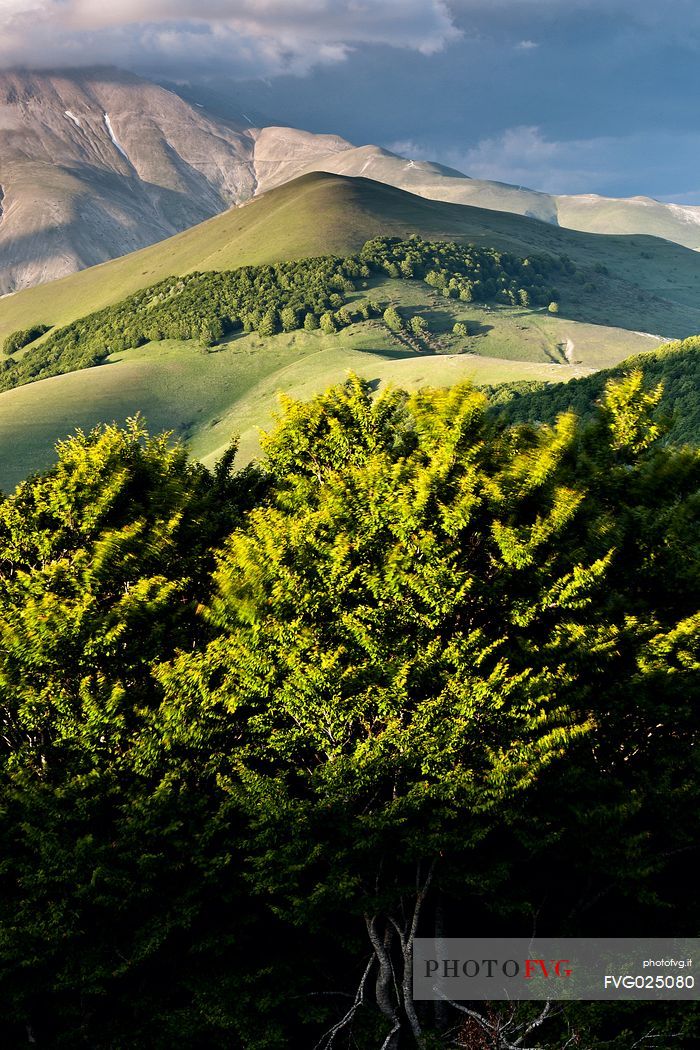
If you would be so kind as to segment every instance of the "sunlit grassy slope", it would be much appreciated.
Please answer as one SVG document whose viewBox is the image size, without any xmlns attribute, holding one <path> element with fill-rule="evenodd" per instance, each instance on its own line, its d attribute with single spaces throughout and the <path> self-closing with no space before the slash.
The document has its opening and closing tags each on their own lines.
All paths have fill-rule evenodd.
<svg viewBox="0 0 700 1050">
<path fill-rule="evenodd" d="M 419 311 L 428 319 L 432 335 L 419 354 L 399 341 L 379 322 L 356 325 L 332 337 L 300 332 L 263 339 L 256 335 L 239 336 L 208 354 L 192 343 L 152 344 L 118 355 L 102 366 L 54 378 L 0 394 L 0 485 L 4 490 L 54 459 L 53 444 L 72 430 L 142 412 L 152 430 L 171 429 L 188 440 L 194 454 L 211 463 L 236 432 L 241 435 L 241 461 L 256 454 L 259 428 L 269 426 L 280 391 L 305 398 L 354 371 L 378 385 L 443 385 L 465 378 L 488 384 L 528 378 L 557 382 L 615 364 L 631 354 L 655 347 L 665 338 L 700 332 L 700 254 L 653 238 L 583 235 L 525 217 L 432 201 L 368 180 L 315 173 L 148 249 L 0 301 L 0 334 L 37 323 L 65 323 L 170 274 L 328 253 L 345 254 L 357 250 L 370 236 L 420 233 L 426 237 L 469 241 L 525 255 L 535 252 L 566 254 L 576 263 L 577 273 L 561 280 L 560 314 L 468 304 L 444 298 L 421 281 L 373 280 L 368 294 L 384 304 L 393 300 L 407 316 Z M 449 334 L 456 319 L 468 321 L 470 336 L 465 341 Z"/>
<path fill-rule="evenodd" d="M 422 385 L 444 386 L 466 379 L 483 385 L 527 378 L 553 383 L 588 374 L 601 365 L 612 363 L 657 343 L 630 332 L 573 322 L 541 312 L 482 307 L 445 299 L 421 282 L 383 279 L 372 283 L 371 294 L 381 303 L 394 302 L 406 318 L 419 311 L 429 322 L 431 334 L 419 353 L 402 343 L 379 321 L 357 324 L 333 336 L 301 331 L 263 339 L 257 334 L 239 335 L 206 353 L 194 342 L 167 341 L 120 353 L 102 366 L 49 379 L 0 394 L 0 487 L 7 490 L 29 473 L 52 463 L 54 443 L 77 427 L 88 429 L 102 421 L 122 421 L 140 411 L 153 431 L 170 429 L 187 441 L 193 453 L 211 465 L 236 433 L 241 436 L 239 462 L 246 462 L 258 452 L 259 430 L 271 424 L 281 392 L 304 399 L 343 379 L 351 370 L 380 386 L 388 384 L 412 388 Z M 455 320 L 468 322 L 470 334 L 466 339 L 450 334 Z"/>
<path fill-rule="evenodd" d="M 518 215 L 428 200 L 395 188 L 365 179 L 314 172 L 169 239 L 138 252 L 42 286 L 35 287 L 0 300 L 0 338 L 14 330 L 38 323 L 60 325 L 115 301 L 168 275 L 330 253 L 346 254 L 357 250 L 367 239 L 378 234 L 404 236 L 417 231 L 424 236 L 474 242 L 524 256 L 532 252 L 567 253 L 581 269 L 562 302 L 562 311 L 568 318 L 679 337 L 700 330 L 700 254 L 669 242 L 641 236 L 607 236 L 579 233 Z"/>
<path fill-rule="evenodd" d="M 201 353 L 194 344 L 169 341 L 124 352 L 105 365 L 82 372 L 74 372 L 0 394 L 0 486 L 6 491 L 30 472 L 48 466 L 54 459 L 53 444 L 76 427 L 89 428 L 102 421 L 122 421 L 140 411 L 153 432 L 169 428 L 187 440 L 194 455 L 212 463 L 236 433 L 241 434 L 241 461 L 249 460 L 257 452 L 259 428 L 270 425 L 281 391 L 304 399 L 347 376 L 349 369 L 375 382 L 414 387 L 421 384 L 448 385 L 465 378 L 489 384 L 517 378 L 555 380 L 563 370 L 561 366 L 507 361 L 464 354 L 427 356 L 406 352 L 388 334 L 363 323 L 331 338 L 317 333 L 300 332 L 263 339 L 256 334 L 240 337 L 211 353 Z M 583 371 L 567 369 L 567 377 Z"/>
</svg>

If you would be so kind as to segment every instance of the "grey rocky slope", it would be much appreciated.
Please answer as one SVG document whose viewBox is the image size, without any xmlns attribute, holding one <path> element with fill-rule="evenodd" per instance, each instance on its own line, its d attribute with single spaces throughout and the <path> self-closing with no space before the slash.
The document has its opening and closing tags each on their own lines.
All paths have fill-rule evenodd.
<svg viewBox="0 0 700 1050">
<path fill-rule="evenodd" d="M 288 129 L 255 129 L 247 125 L 216 119 L 155 84 L 115 69 L 49 73 L 0 72 L 0 294 L 59 277 L 158 241 L 252 197 L 258 188 L 258 175 L 292 178 L 315 157 L 328 156 L 351 145 L 336 136 L 317 136 Z"/>
</svg>

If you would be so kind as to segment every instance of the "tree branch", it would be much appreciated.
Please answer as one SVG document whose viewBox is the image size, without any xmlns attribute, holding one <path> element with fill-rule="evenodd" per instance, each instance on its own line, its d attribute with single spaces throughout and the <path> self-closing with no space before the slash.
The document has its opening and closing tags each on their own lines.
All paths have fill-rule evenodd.
<svg viewBox="0 0 700 1050">
<path fill-rule="evenodd" d="M 334 1044 L 337 1035 L 352 1022 L 355 1014 L 364 1001 L 364 988 L 375 960 L 375 956 L 371 955 L 363 974 L 352 1005 L 343 1018 L 332 1027 L 321 1039 L 316 1045 L 314 1050 L 331 1050 Z"/>
</svg>

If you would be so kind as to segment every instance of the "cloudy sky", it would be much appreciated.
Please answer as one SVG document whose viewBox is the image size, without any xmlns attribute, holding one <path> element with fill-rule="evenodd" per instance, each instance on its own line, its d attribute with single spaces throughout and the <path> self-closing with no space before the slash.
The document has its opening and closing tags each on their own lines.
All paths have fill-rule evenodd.
<svg viewBox="0 0 700 1050">
<path fill-rule="evenodd" d="M 555 192 L 596 192 L 617 195 L 647 194 L 664 199 L 700 204 L 700 3 L 693 0 L 519 0 L 0 0 L 0 65 L 62 66 L 107 62 L 180 86 L 180 91 L 225 113 L 245 109 L 266 120 L 344 135 L 357 144 L 375 142 L 416 158 L 435 159 L 473 175 L 517 183 Z"/>
</svg>

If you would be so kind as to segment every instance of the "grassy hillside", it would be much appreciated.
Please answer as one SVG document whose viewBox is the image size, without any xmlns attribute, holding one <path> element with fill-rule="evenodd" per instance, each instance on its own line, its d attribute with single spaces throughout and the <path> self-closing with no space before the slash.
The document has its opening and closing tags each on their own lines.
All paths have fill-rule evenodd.
<svg viewBox="0 0 700 1050">
<path fill-rule="evenodd" d="M 430 199 L 529 216 L 566 228 L 590 233 L 642 235 L 663 238 L 696 250 L 700 249 L 700 210 L 697 206 L 669 205 L 648 197 L 608 198 L 594 194 L 558 196 L 520 186 L 468 177 L 463 173 L 431 162 L 408 160 L 378 146 L 368 145 L 334 152 L 313 159 L 298 174 L 323 171 L 345 176 L 361 176 L 394 186 Z M 263 173 L 259 189 L 266 190 L 281 183 L 288 174 L 283 168 L 266 177 Z"/>
<path fill-rule="evenodd" d="M 679 338 L 700 331 L 700 254 L 655 238 L 591 235 L 558 228 L 547 223 L 517 215 L 428 200 L 369 180 L 317 173 L 299 179 L 165 241 L 119 259 L 0 300 L 0 337 L 35 324 L 63 325 L 170 275 L 328 253 L 345 254 L 355 251 L 369 238 L 380 234 L 403 236 L 417 231 L 426 237 L 467 241 L 524 256 L 534 252 L 569 255 L 581 271 L 560 306 L 564 317 Z"/>
<path fill-rule="evenodd" d="M 664 238 L 697 250 L 700 248 L 700 209 L 696 206 L 665 204 L 648 197 L 621 198 L 608 198 L 595 195 L 561 196 L 555 198 L 557 218 L 561 225 L 571 229 L 604 234 L 633 234 L 642 232 L 653 237 Z"/>
<path fill-rule="evenodd" d="M 120 421 L 141 411 L 153 432 L 168 428 L 188 441 L 193 453 L 211 464 L 236 434 L 241 434 L 240 462 L 247 461 L 257 453 L 259 429 L 269 426 L 277 409 L 280 391 L 303 399 L 345 378 L 349 369 L 379 385 L 390 383 L 411 388 L 421 385 L 448 385 L 466 378 L 487 385 L 522 379 L 550 382 L 582 374 L 582 369 L 527 361 L 510 361 L 468 353 L 417 354 L 406 349 L 382 324 L 367 321 L 332 336 L 302 331 L 263 338 L 256 333 L 238 336 L 205 354 L 194 342 L 166 341 L 119 353 L 102 366 L 51 378 L 0 394 L 0 488 L 6 491 L 32 472 L 48 466 L 54 459 L 54 444 L 77 427 L 88 429 L 103 421 Z"/>
<path fill-rule="evenodd" d="M 405 319 L 418 312 L 427 319 L 431 335 L 423 353 L 416 353 L 377 320 L 354 325 L 330 337 L 317 332 L 297 331 L 265 338 L 256 333 L 235 335 L 207 353 L 195 342 L 167 340 L 113 355 L 105 365 L 37 382 L 0 394 L 0 488 L 9 489 L 29 473 L 52 463 L 54 444 L 77 426 L 87 430 L 102 421 L 123 421 L 138 411 L 144 414 L 152 431 L 171 429 L 188 441 L 193 453 L 211 465 L 236 433 L 241 435 L 240 462 L 249 460 L 257 454 L 259 429 L 268 427 L 276 410 L 280 391 L 303 399 L 344 378 L 350 369 L 379 385 L 390 383 L 411 388 L 421 385 L 448 385 L 466 378 L 483 385 L 515 381 L 565 382 L 647 348 L 650 339 L 631 332 L 580 323 L 544 312 L 483 305 L 445 298 L 423 282 L 379 278 L 350 298 L 359 300 L 369 294 L 379 303 L 394 303 Z M 469 335 L 461 338 L 451 333 L 455 321 L 467 322 Z M 573 345 L 570 363 L 564 354 Z"/>
<path fill-rule="evenodd" d="M 378 183 L 318 173 L 303 177 L 151 247 L 47 285 L 32 288 L 0 301 L 0 338 L 14 330 L 35 323 L 64 324 L 171 275 L 328 254 L 345 255 L 356 251 L 370 238 L 381 234 L 402 236 L 416 231 L 427 237 L 447 237 L 461 240 L 483 233 L 483 243 L 488 243 L 488 227 L 481 230 L 479 220 L 460 207 L 428 201 Z"/>
<path fill-rule="evenodd" d="M 586 372 L 616 364 L 629 356 L 659 346 L 663 340 L 652 335 L 604 325 L 571 320 L 564 316 L 551 314 L 545 309 L 530 309 L 463 302 L 445 298 L 420 282 L 383 279 L 371 283 L 370 292 L 378 301 L 396 301 L 406 318 L 417 312 L 426 317 L 431 331 L 437 335 L 444 351 L 474 353 L 480 356 L 515 362 L 527 361 L 538 364 L 572 365 L 579 371 Z M 466 340 L 452 336 L 454 322 L 467 322 L 470 335 Z"/>
<path fill-rule="evenodd" d="M 522 422 L 552 421 L 559 413 L 572 409 L 584 417 L 591 415 L 608 381 L 633 371 L 642 371 L 646 386 L 650 388 L 662 383 L 663 392 L 658 411 L 665 419 L 668 428 L 667 440 L 677 443 L 700 443 L 700 336 L 682 341 L 669 344 L 656 350 L 629 358 L 615 367 L 602 370 L 588 376 L 575 378 L 570 384 L 542 387 L 536 391 L 504 388 L 494 392 L 498 402 L 497 409 L 511 421 Z"/>
<path fill-rule="evenodd" d="M 408 160 L 378 146 L 366 145 L 330 153 L 323 157 L 312 158 L 300 175 L 321 171 L 349 177 L 362 177 L 393 186 L 429 199 L 524 215 L 557 224 L 556 198 L 548 194 L 521 187 L 471 178 L 456 170 L 432 162 Z M 281 183 L 285 176 L 283 170 L 262 181 L 261 189 L 266 190 Z"/>
<path fill-rule="evenodd" d="M 84 427 L 142 412 L 153 430 L 171 429 L 188 440 L 194 453 L 211 463 L 237 432 L 241 435 L 241 459 L 248 459 L 256 454 L 259 428 L 269 425 L 280 391 L 306 398 L 353 370 L 376 383 L 444 385 L 467 377 L 482 385 L 534 379 L 551 384 L 581 377 L 658 345 L 664 337 L 700 331 L 700 256 L 663 240 L 582 235 L 519 216 L 430 201 L 366 180 L 313 174 L 145 251 L 0 301 L 0 331 L 7 333 L 37 325 L 67 323 L 171 274 L 231 268 L 243 263 L 355 251 L 372 235 L 423 235 L 495 247 L 521 257 L 541 252 L 572 259 L 554 274 L 560 298 L 560 313 L 451 299 L 421 280 L 399 280 L 375 274 L 349 298 L 396 304 L 407 320 L 416 312 L 427 318 L 430 334 L 420 351 L 377 320 L 351 326 L 332 336 L 302 330 L 267 337 L 238 331 L 207 353 L 194 342 L 175 338 L 111 354 L 102 366 L 48 379 L 0 394 L 0 486 L 5 489 L 53 460 L 53 444 L 77 426 Z M 452 335 L 455 321 L 466 323 L 468 336 Z M 14 357 L 21 363 L 28 351 L 20 348 Z"/>
</svg>

